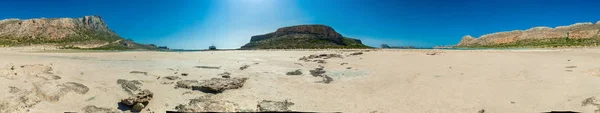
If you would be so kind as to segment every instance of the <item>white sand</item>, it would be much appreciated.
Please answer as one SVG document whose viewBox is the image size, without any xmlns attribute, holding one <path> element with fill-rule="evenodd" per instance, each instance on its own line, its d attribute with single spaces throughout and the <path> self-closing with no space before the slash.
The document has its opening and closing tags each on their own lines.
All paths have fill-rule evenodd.
<svg viewBox="0 0 600 113">
<path fill-rule="evenodd" d="M 0 112 L 4 102 L 5 109 L 26 104 L 18 102 L 18 97 L 43 98 L 36 92 L 34 84 L 51 85 L 43 87 L 43 90 L 52 90 L 58 84 L 69 82 L 81 83 L 90 89 L 85 95 L 72 92 L 62 93 L 58 101 L 41 100 L 30 108 L 25 107 L 11 112 L 32 112 L 36 113 L 73 111 L 81 112 L 83 107 L 90 105 L 109 108 L 117 108 L 119 100 L 130 96 L 116 83 L 117 79 L 144 80 L 142 89 L 148 89 L 154 92 L 154 98 L 146 108 L 158 113 L 174 109 L 176 105 L 189 103 L 189 99 L 205 95 L 204 93 L 187 89 L 175 89 L 173 84 L 160 84 L 171 80 L 155 79 L 159 76 L 178 76 L 182 73 L 189 73 L 189 76 L 179 76 L 184 80 L 200 80 L 220 77 L 216 74 L 227 72 L 232 73 L 231 77 L 245 77 L 249 78 L 242 88 L 228 90 L 215 96 L 216 99 L 227 100 L 238 104 L 241 110 L 255 110 L 258 102 L 264 100 L 289 100 L 295 104 L 290 109 L 297 111 L 366 113 L 374 111 L 388 113 L 414 112 L 427 113 L 475 113 L 483 109 L 488 113 L 517 113 L 548 112 L 554 110 L 566 110 L 591 113 L 598 108 L 594 106 L 582 106 L 582 101 L 587 98 L 600 95 L 600 49 L 571 49 L 569 50 L 523 50 L 449 51 L 435 50 L 443 53 L 432 56 L 425 54 L 432 50 L 382 50 L 366 52 L 362 55 L 345 57 L 352 52 L 328 51 L 219 51 L 197 52 L 47 52 L 42 53 L 6 51 L 0 52 L 0 105 Z M 321 53 L 337 53 L 345 55 L 343 59 L 327 59 L 327 64 L 299 61 L 299 57 Z M 312 77 L 308 72 L 322 64 L 329 75 L 335 80 L 330 84 L 316 83 L 320 78 Z M 287 76 L 285 72 L 301 69 L 304 74 L 300 76 Z M 221 66 L 221 69 L 201 69 L 193 66 Z M 47 80 L 41 79 L 53 75 L 61 76 L 59 80 Z M 17 87 L 22 91 L 15 93 L 9 93 L 9 86 Z M 148 75 L 128 73 L 132 71 L 148 71 Z M 238 70 L 244 63 L 251 66 L 245 70 Z M 45 73 L 44 68 L 52 67 L 51 74 Z M 20 65 L 39 65 L 22 69 Z M 568 66 L 578 66 L 574 68 L 565 68 Z M 339 63 L 349 63 L 343 66 Z M 13 65 L 16 69 L 10 70 Z M 174 71 L 166 69 L 171 67 Z"/>
</svg>

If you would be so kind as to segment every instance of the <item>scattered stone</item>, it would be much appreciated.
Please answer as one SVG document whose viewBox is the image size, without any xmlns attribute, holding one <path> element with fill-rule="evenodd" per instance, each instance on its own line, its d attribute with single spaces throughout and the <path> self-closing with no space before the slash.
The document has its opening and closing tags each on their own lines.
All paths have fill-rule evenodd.
<svg viewBox="0 0 600 113">
<path fill-rule="evenodd" d="M 297 69 L 297 70 L 285 73 L 287 74 L 285 75 L 302 75 L 303 73 L 299 70 L 301 69 Z"/>
<path fill-rule="evenodd" d="M 189 91 L 184 92 L 182 95 L 191 94 L 193 94 L 193 92 Z"/>
<path fill-rule="evenodd" d="M 90 101 L 96 98 L 96 96 L 92 96 L 94 97 L 91 97 L 87 99 L 86 100 L 86 101 Z"/>
<path fill-rule="evenodd" d="M 132 108 L 132 111 L 137 112 L 141 111 L 145 106 L 147 106 L 152 99 L 153 98 L 153 94 L 151 91 L 147 90 L 143 90 L 134 96 L 130 97 L 126 99 L 122 99 L 120 103 L 121 104 L 127 105 L 127 107 Z"/>
<path fill-rule="evenodd" d="M 66 83 L 65 83 L 61 85 L 58 86 L 63 87 L 65 88 L 61 89 L 67 91 L 72 91 L 77 93 L 80 94 L 86 94 L 89 90 L 90 89 L 86 86 L 82 84 L 74 82 L 68 82 Z"/>
<path fill-rule="evenodd" d="M 313 62 L 315 62 L 323 64 L 328 63 L 324 60 L 313 60 Z"/>
<path fill-rule="evenodd" d="M 349 63 L 342 63 L 339 65 L 347 65 Z"/>
<path fill-rule="evenodd" d="M 163 82 L 160 84 L 173 84 L 175 82 Z"/>
<path fill-rule="evenodd" d="M 235 112 L 239 111 L 238 105 L 232 102 L 228 101 L 217 100 L 213 100 L 211 99 L 212 95 L 206 95 L 193 99 L 191 99 L 189 103 L 186 105 L 179 105 L 174 108 L 179 112 L 212 112 L 216 111 L 223 112 Z"/>
<path fill-rule="evenodd" d="M 322 54 L 316 55 L 316 54 L 314 55 L 304 56 L 301 58 L 298 59 L 306 62 L 308 62 L 312 60 L 310 59 L 315 59 L 320 58 L 324 59 L 337 58 L 343 58 L 342 55 L 338 54 Z M 316 61 L 314 60 L 312 61 L 314 62 Z"/>
<path fill-rule="evenodd" d="M 570 59 L 566 60 L 570 62 L 571 60 Z"/>
<path fill-rule="evenodd" d="M 234 89 L 241 88 L 247 79 L 248 78 L 213 78 L 209 80 L 205 80 L 201 82 L 197 85 L 192 85 L 192 90 L 196 90 L 201 91 L 207 93 L 220 93 L 226 90 L 230 89 Z"/>
<path fill-rule="evenodd" d="M 568 72 L 573 72 L 573 70 L 564 70 Z"/>
<path fill-rule="evenodd" d="M 139 90 L 142 85 L 142 83 L 138 80 L 132 80 L 130 81 L 122 79 L 118 79 L 117 82 L 117 84 L 120 84 L 123 89 L 130 94 L 134 94 L 134 92 Z"/>
<path fill-rule="evenodd" d="M 147 72 L 137 71 L 132 71 L 129 73 L 136 74 L 140 74 L 147 75 Z"/>
<path fill-rule="evenodd" d="M 197 68 L 211 69 L 220 69 L 220 67 L 208 66 L 194 66 Z"/>
<path fill-rule="evenodd" d="M 232 74 L 228 72 L 227 72 L 225 72 L 217 75 L 222 76 L 228 76 Z"/>
<path fill-rule="evenodd" d="M 430 52 L 426 53 L 426 55 L 436 55 L 440 53 L 437 52 Z"/>
<path fill-rule="evenodd" d="M 374 111 L 368 112 L 371 113 L 382 113 L 384 112 L 380 112 L 376 110 Z"/>
<path fill-rule="evenodd" d="M 230 78 L 230 76 L 228 75 L 224 75 L 220 77 L 224 78 Z"/>
<path fill-rule="evenodd" d="M 114 109 L 107 108 L 94 106 L 95 105 L 89 105 L 85 107 L 81 110 L 85 112 L 83 113 L 115 113 L 119 112 L 118 110 Z"/>
<path fill-rule="evenodd" d="M 162 77 L 169 80 L 174 80 L 181 79 L 177 76 L 165 76 L 167 77 Z"/>
<path fill-rule="evenodd" d="M 351 55 L 362 55 L 364 53 L 362 52 L 356 52 L 354 53 L 349 54 Z"/>
<path fill-rule="evenodd" d="M 257 106 L 259 111 L 264 112 L 269 112 L 286 111 L 292 111 L 288 109 L 290 108 L 289 107 L 295 104 L 287 100 L 281 101 L 276 101 L 264 100 L 260 102 L 259 102 Z"/>
<path fill-rule="evenodd" d="M 323 83 L 328 84 L 332 82 L 333 80 L 334 79 L 326 75 L 324 75 L 322 76 L 323 80 L 316 83 Z"/>
<path fill-rule="evenodd" d="M 318 67 L 320 68 L 316 68 L 313 70 L 308 71 L 312 74 L 310 75 L 314 75 L 312 76 L 317 77 L 323 76 L 321 75 L 327 72 L 322 68 L 324 67 Z"/>
<path fill-rule="evenodd" d="M 316 83 L 325 83 L 327 84 L 331 82 L 332 80 L 333 82 L 333 79 L 327 75 L 323 74 L 327 72 L 325 71 L 323 66 L 319 66 L 319 68 L 314 68 L 316 69 L 312 70 L 309 71 L 313 77 L 322 77 L 323 79 L 323 80 Z"/>
<path fill-rule="evenodd" d="M 183 81 L 179 81 L 176 83 L 176 87 L 190 89 L 192 88 L 192 85 L 196 85 L 198 82 L 197 80 L 181 80 Z"/>
<path fill-rule="evenodd" d="M 477 112 L 479 113 L 485 113 L 485 109 L 482 109 Z"/>
<path fill-rule="evenodd" d="M 20 90 L 20 89 L 14 86 L 8 86 L 9 88 L 9 93 L 16 93 L 22 90 Z"/>
<path fill-rule="evenodd" d="M 188 73 L 181 73 L 182 76 L 188 76 Z"/>
<path fill-rule="evenodd" d="M 515 102 L 513 101 L 509 102 L 512 104 L 515 104 Z"/>
<path fill-rule="evenodd" d="M 138 103 L 134 105 L 132 109 L 132 111 L 143 111 L 141 110 L 145 107 L 144 104 L 140 103 Z"/>
<path fill-rule="evenodd" d="M 248 68 L 249 67 L 251 66 L 248 65 L 244 65 L 238 69 L 243 70 L 244 70 Z"/>
<path fill-rule="evenodd" d="M 577 68 L 577 66 L 567 66 L 564 68 Z"/>
<path fill-rule="evenodd" d="M 14 70 L 15 69 L 14 66 L 11 66 L 10 70 Z"/>
<path fill-rule="evenodd" d="M 352 69 L 352 67 L 348 67 L 345 69 Z"/>
<path fill-rule="evenodd" d="M 600 105 L 598 101 L 598 100 L 595 99 L 595 97 L 592 97 L 585 99 L 582 101 L 582 105 L 581 106 L 593 105 L 597 106 Z"/>
</svg>

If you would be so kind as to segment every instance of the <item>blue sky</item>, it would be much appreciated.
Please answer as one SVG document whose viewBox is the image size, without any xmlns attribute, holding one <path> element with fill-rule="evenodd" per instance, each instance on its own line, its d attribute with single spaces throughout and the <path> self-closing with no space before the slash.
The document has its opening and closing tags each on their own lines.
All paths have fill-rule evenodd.
<svg viewBox="0 0 600 113">
<path fill-rule="evenodd" d="M 419 46 L 450 45 L 455 44 L 465 35 L 478 36 L 489 33 L 521 29 L 526 29 L 537 26 L 548 26 L 552 27 L 572 24 L 578 22 L 595 22 L 600 20 L 600 1 L 595 0 L 449 0 L 328 0 L 169 0 L 59 0 L 55 1 L 43 0 L 3 0 L 0 6 L 0 18 L 19 18 L 23 19 L 44 17 L 48 18 L 61 17 L 81 17 L 87 15 L 99 15 L 108 23 L 109 27 L 125 38 L 130 38 L 141 43 L 150 43 L 169 46 L 171 48 L 196 49 L 204 49 L 213 44 L 220 48 L 238 48 L 249 41 L 251 36 L 272 32 L 280 27 L 303 24 L 323 24 L 331 26 L 345 36 L 361 39 L 365 44 L 376 47 L 383 43 L 400 46 Z"/>
</svg>

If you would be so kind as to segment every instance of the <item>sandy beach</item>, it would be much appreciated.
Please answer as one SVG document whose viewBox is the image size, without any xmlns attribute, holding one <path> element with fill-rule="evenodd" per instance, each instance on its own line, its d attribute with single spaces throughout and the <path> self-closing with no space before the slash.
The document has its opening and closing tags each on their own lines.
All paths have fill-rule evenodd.
<svg viewBox="0 0 600 113">
<path fill-rule="evenodd" d="M 600 59 L 600 49 L 564 49 L 562 50 L 368 50 L 342 51 L 338 50 L 308 51 L 224 51 L 180 52 L 27 52 L 3 50 L 0 54 L 0 95 L 0 112 L 21 112 L 44 113 L 67 112 L 92 112 L 91 108 L 116 110 L 120 112 L 118 103 L 131 95 L 116 81 L 120 80 L 140 80 L 139 89 L 146 89 L 154 93 L 153 98 L 142 112 L 155 112 L 176 111 L 176 106 L 188 104 L 191 99 L 211 95 L 210 99 L 235 103 L 238 111 L 256 111 L 258 103 L 263 100 L 282 101 L 286 100 L 293 103 L 288 109 L 295 111 L 320 112 L 375 113 L 482 113 L 525 113 L 559 111 L 573 111 L 589 113 L 599 109 L 598 104 L 592 97 L 600 96 Z M 184 88 L 177 88 L 176 82 L 184 80 L 208 80 L 214 78 L 222 78 L 221 73 L 229 72 L 231 78 L 247 78 L 242 87 L 215 94 Z M 312 54 L 338 54 L 343 57 L 323 59 L 327 63 L 309 62 L 298 59 Z M 321 65 L 326 75 L 334 79 L 329 83 L 322 83 L 323 78 L 312 76 L 310 72 Z M 303 75 L 286 75 L 286 73 L 299 69 Z M 219 67 L 218 69 L 208 68 L 197 68 L 197 66 Z M 349 55 L 360 51 L 364 53 L 360 55 Z M 178 76 L 174 79 L 164 79 L 168 76 Z M 436 51 L 435 55 L 427 54 Z M 248 65 L 244 70 L 239 68 Z"/>
</svg>

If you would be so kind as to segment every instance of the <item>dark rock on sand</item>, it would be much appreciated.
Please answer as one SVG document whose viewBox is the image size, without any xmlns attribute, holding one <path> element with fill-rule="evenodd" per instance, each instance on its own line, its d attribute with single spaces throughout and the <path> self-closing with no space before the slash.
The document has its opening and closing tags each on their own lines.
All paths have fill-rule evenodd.
<svg viewBox="0 0 600 113">
<path fill-rule="evenodd" d="M 9 93 L 16 93 L 22 90 L 14 86 L 8 86 L 9 88 Z"/>
<path fill-rule="evenodd" d="M 332 78 L 327 75 L 322 75 L 323 80 L 316 83 L 323 83 L 328 84 L 332 82 L 333 80 L 333 78 Z"/>
<path fill-rule="evenodd" d="M 132 71 L 129 73 L 136 74 L 140 74 L 147 75 L 148 73 L 147 72 L 137 71 Z"/>
<path fill-rule="evenodd" d="M 322 77 L 323 79 L 323 80 L 316 83 L 325 83 L 327 84 L 331 82 L 332 80 L 333 82 L 333 78 L 332 78 L 327 75 L 325 75 L 326 71 L 325 72 L 324 67 L 320 66 L 318 67 L 320 68 L 314 68 L 316 69 L 312 70 L 309 71 L 313 77 Z"/>
<path fill-rule="evenodd" d="M 169 80 L 174 80 L 181 79 L 177 76 L 165 76 L 167 77 L 162 77 Z"/>
<path fill-rule="evenodd" d="M 181 73 L 182 76 L 188 76 L 188 73 Z"/>
<path fill-rule="evenodd" d="M 287 74 L 285 75 L 302 75 L 303 73 L 299 70 L 301 69 L 297 69 L 297 70 L 285 73 Z"/>
<path fill-rule="evenodd" d="M 349 54 L 351 55 L 362 55 L 364 53 L 362 52 L 356 52 L 354 53 Z"/>
<path fill-rule="evenodd" d="M 269 112 L 286 111 L 292 111 L 288 109 L 290 108 L 289 107 L 295 104 L 287 100 L 281 101 L 276 101 L 264 100 L 260 102 L 259 102 L 257 106 L 259 111 L 264 112 Z"/>
<path fill-rule="evenodd" d="M 226 90 L 230 89 L 234 89 L 241 88 L 247 79 L 248 78 L 213 78 L 209 80 L 204 80 L 196 85 L 192 85 L 192 89 L 194 90 L 198 90 L 207 93 L 220 93 Z"/>
<path fill-rule="evenodd" d="M 58 86 L 63 87 L 65 88 L 62 90 L 66 90 L 78 93 L 79 94 L 84 94 L 88 92 L 89 90 L 90 89 L 86 86 L 82 84 L 74 82 L 69 82 L 65 83 L 61 85 Z"/>
<path fill-rule="evenodd" d="M 220 77 L 224 78 L 231 78 L 231 76 L 227 75 L 224 75 Z"/>
<path fill-rule="evenodd" d="M 248 65 L 244 65 L 238 69 L 243 70 L 244 70 L 248 68 L 249 67 L 251 66 Z"/>
<path fill-rule="evenodd" d="M 311 59 L 318 59 L 320 58 L 323 59 L 338 58 L 343 58 L 343 56 L 339 54 L 312 54 L 314 55 L 304 56 L 301 58 L 299 58 L 299 60 L 307 62 L 311 61 L 315 62 L 313 61 L 316 61 Z"/>
<path fill-rule="evenodd" d="M 322 60 L 318 59 L 320 60 L 313 60 L 313 62 L 315 62 L 323 64 L 328 63 L 324 60 Z"/>
<path fill-rule="evenodd" d="M 211 69 L 220 69 L 220 67 L 210 66 L 194 66 L 197 68 Z"/>
<path fill-rule="evenodd" d="M 179 80 L 176 84 L 176 87 L 181 88 L 191 89 L 193 85 L 195 85 L 199 82 L 196 80 L 181 80 L 180 82 Z"/>
<path fill-rule="evenodd" d="M 181 105 L 176 106 L 175 109 L 179 112 L 235 112 L 239 111 L 238 106 L 238 105 L 230 101 L 216 100 L 211 99 L 212 95 L 203 95 L 205 96 L 198 97 L 194 99 L 191 99 L 189 103 L 186 105 L 181 104 Z"/>
<path fill-rule="evenodd" d="M 228 76 L 232 74 L 228 72 L 227 72 L 225 72 L 217 75 L 222 76 Z"/>
<path fill-rule="evenodd" d="M 102 107 L 98 107 L 93 105 L 89 105 L 87 106 L 83 108 L 82 107 L 82 111 L 84 111 L 84 113 L 121 113 L 118 110 L 109 108 Z"/>
<path fill-rule="evenodd" d="M 308 71 L 312 74 L 310 75 L 313 75 L 314 77 L 318 77 L 323 76 L 321 75 L 327 72 L 321 67 L 317 68 L 316 68 L 313 70 Z"/>
<path fill-rule="evenodd" d="M 153 94 L 151 91 L 147 90 L 142 90 L 142 91 L 135 95 L 135 96 L 127 98 L 128 99 L 122 99 L 120 103 L 121 104 L 127 105 L 132 111 L 137 112 L 141 111 L 145 106 L 147 106 L 152 99 L 153 98 Z"/>
<path fill-rule="evenodd" d="M 122 79 L 118 79 L 117 82 L 117 84 L 120 84 L 123 89 L 124 90 L 130 94 L 134 94 L 135 91 L 139 91 L 139 90 L 142 85 L 142 83 L 138 80 L 132 80 L 130 81 Z"/>
</svg>

